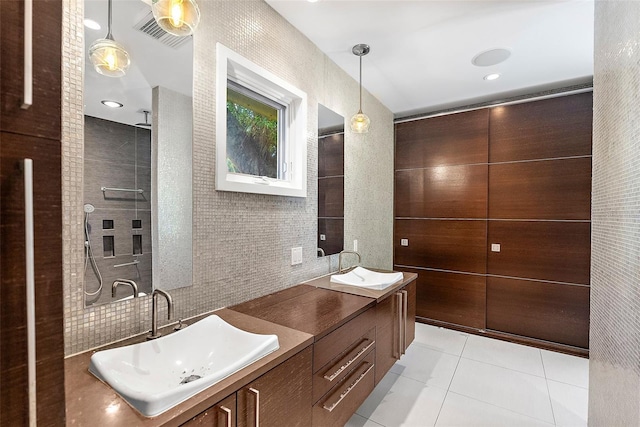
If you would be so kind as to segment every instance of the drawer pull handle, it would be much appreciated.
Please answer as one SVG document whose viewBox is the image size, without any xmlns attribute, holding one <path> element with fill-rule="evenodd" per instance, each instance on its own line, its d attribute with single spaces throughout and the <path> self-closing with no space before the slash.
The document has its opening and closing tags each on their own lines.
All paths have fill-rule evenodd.
<svg viewBox="0 0 640 427">
<path fill-rule="evenodd" d="M 23 74 L 23 98 L 21 108 L 25 110 L 32 106 L 33 100 L 33 30 L 33 0 L 26 0 L 24 3 L 24 43 Z"/>
<path fill-rule="evenodd" d="M 345 364 L 341 366 L 331 375 L 327 374 L 323 377 L 329 381 L 333 381 L 335 379 L 361 356 L 367 352 L 375 343 L 375 340 L 374 340 L 364 347 L 351 359 Z"/>
<path fill-rule="evenodd" d="M 403 297 L 403 318 L 404 320 L 402 326 L 402 345 L 401 350 L 402 348 L 401 354 L 405 354 L 406 349 L 407 345 L 406 344 L 407 329 L 408 313 L 408 291 L 402 289 L 401 293 Z"/>
<path fill-rule="evenodd" d="M 260 409 L 259 396 L 259 392 L 258 390 L 253 388 L 249 388 L 248 391 L 255 396 L 255 427 L 259 427 L 259 415 Z"/>
<path fill-rule="evenodd" d="M 232 413 L 230 409 L 225 407 L 226 406 L 220 406 L 219 409 L 225 416 L 226 421 L 225 422 L 226 427 L 232 427 Z"/>
<path fill-rule="evenodd" d="M 23 166 L 24 179 L 25 247 L 25 260 L 26 270 L 25 274 L 26 288 L 27 338 L 27 357 L 28 371 L 27 375 L 28 389 L 28 405 L 29 411 L 28 426 L 33 427 L 37 426 L 36 375 L 36 328 L 35 297 L 34 224 L 33 183 L 33 163 L 32 159 L 24 159 Z"/>
<path fill-rule="evenodd" d="M 340 395 L 338 400 L 332 404 L 328 406 L 327 404 L 323 405 L 323 408 L 328 411 L 331 412 L 340 404 L 343 399 L 347 397 L 347 396 L 358 384 L 373 368 L 376 364 L 371 364 L 363 373 L 344 390 Z"/>
<path fill-rule="evenodd" d="M 398 317 L 398 330 L 397 328 L 398 336 L 397 359 L 401 359 L 400 358 L 403 352 L 402 351 L 402 329 L 403 317 L 402 313 L 403 301 L 403 297 L 401 293 L 396 293 L 396 298 Z"/>
</svg>

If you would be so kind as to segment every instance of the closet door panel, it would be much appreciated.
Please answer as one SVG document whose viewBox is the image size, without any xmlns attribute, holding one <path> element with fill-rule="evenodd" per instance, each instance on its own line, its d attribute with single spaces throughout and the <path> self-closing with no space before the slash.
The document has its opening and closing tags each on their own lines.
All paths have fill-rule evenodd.
<svg viewBox="0 0 640 427">
<path fill-rule="evenodd" d="M 495 275 L 581 284 L 590 284 L 590 222 L 553 222 L 543 221 L 539 222 L 521 221 L 489 221 L 488 244 L 488 274 Z M 500 252 L 494 252 L 490 249 L 492 244 L 500 244 Z"/>
<path fill-rule="evenodd" d="M 592 123 L 593 109 L 592 104 L 593 93 L 580 94 L 512 105 L 490 108 L 490 162 L 498 162 L 591 155 L 592 149 Z"/>
<path fill-rule="evenodd" d="M 404 271 L 418 274 L 417 285 L 417 303 L 416 316 L 479 329 L 485 329 L 486 277 L 479 275 L 474 275 L 395 267 Z"/>
<path fill-rule="evenodd" d="M 415 266 L 446 270 L 463 271 L 482 273 L 486 273 L 486 220 L 432 220 L 410 219 L 397 219 L 395 223 L 395 237 L 394 241 L 395 263 L 404 266 Z M 408 246 L 401 246 L 401 239 L 408 239 Z"/>
<path fill-rule="evenodd" d="M 487 165 L 462 165 L 458 166 L 443 166 L 418 169 L 395 171 L 395 217 L 430 218 L 485 218 L 487 213 L 487 191 L 488 169 Z"/>
<path fill-rule="evenodd" d="M 488 159 L 488 109 L 472 111 L 396 124 L 396 146 L 395 169 L 406 169 L 448 165 L 486 163 Z"/>
<path fill-rule="evenodd" d="M 591 212 L 591 157 L 583 158 L 516 163 L 494 164 L 489 166 L 489 217 L 501 219 L 537 219 L 560 220 L 590 220 Z"/>
<path fill-rule="evenodd" d="M 487 277 L 487 328 L 500 331 L 583 348 L 588 348 L 589 342 L 589 287 L 499 278 Z"/>
<path fill-rule="evenodd" d="M 21 109 L 24 97 L 23 83 L 24 79 L 24 0 L 1 0 L 0 5 L 0 14 L 2 21 L 0 28 L 0 37 L 2 41 L 0 79 L 0 127 L 3 131 L 52 139 L 51 144 L 59 144 L 61 133 L 60 119 L 61 115 L 61 38 L 62 2 L 55 0 L 33 0 L 33 104 L 27 109 Z"/>
</svg>

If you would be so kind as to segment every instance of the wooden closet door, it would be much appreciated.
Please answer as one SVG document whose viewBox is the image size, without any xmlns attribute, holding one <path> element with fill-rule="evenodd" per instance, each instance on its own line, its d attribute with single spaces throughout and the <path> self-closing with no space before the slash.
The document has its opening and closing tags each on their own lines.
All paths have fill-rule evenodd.
<svg viewBox="0 0 640 427">
<path fill-rule="evenodd" d="M 62 2 L 55 0 L 33 0 L 33 104 L 28 108 L 23 110 L 24 54 L 24 18 L 25 2 L 21 0 L 1 0 L 0 5 L 0 144 L 0 385 L 0 425 L 17 426 L 28 425 L 29 413 L 27 362 L 25 227 L 23 161 L 28 158 L 33 160 L 36 361 L 36 385 L 37 421 L 39 426 L 60 426 L 65 424 L 63 307 L 62 266 L 61 129 L 61 72 Z"/>
</svg>

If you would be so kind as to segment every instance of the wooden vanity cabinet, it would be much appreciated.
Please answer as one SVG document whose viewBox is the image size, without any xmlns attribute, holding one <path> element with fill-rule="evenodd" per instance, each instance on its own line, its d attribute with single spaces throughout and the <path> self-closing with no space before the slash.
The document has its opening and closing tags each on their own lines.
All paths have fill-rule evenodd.
<svg viewBox="0 0 640 427">
<path fill-rule="evenodd" d="M 376 305 L 376 355 L 375 384 L 378 384 L 393 365 L 404 353 L 415 337 L 416 291 L 416 282 L 415 280 L 388 296 Z"/>
<path fill-rule="evenodd" d="M 312 348 L 309 347 L 301 352 L 246 386 L 237 392 L 237 427 L 265 427 L 296 426 L 305 427 L 311 425 Z"/>
<path fill-rule="evenodd" d="M 314 344 L 313 381 L 313 426 L 319 427 L 344 425 L 351 417 L 355 411 L 364 401 L 374 388 L 375 370 L 375 308 L 370 308 L 319 340 Z"/>
<path fill-rule="evenodd" d="M 309 347 L 302 351 L 216 404 L 183 425 L 187 427 L 205 426 L 212 427 L 278 427 L 283 426 L 298 427 L 306 427 L 311 425 L 312 349 Z"/>
<path fill-rule="evenodd" d="M 184 427 L 237 427 L 237 422 L 236 418 L 237 410 L 236 393 L 234 393 L 197 416 L 182 425 Z"/>
</svg>

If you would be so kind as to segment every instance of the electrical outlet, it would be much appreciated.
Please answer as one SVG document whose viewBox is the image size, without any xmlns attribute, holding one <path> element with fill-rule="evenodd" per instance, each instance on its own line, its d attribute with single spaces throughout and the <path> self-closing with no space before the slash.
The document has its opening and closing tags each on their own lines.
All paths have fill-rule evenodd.
<svg viewBox="0 0 640 427">
<path fill-rule="evenodd" d="M 297 265 L 302 264 L 302 247 L 296 247 L 291 249 L 291 265 Z"/>
<path fill-rule="evenodd" d="M 492 244 L 491 245 L 491 251 L 494 252 L 500 252 L 501 250 L 501 245 L 499 244 L 494 244 L 496 243 Z"/>
<path fill-rule="evenodd" d="M 401 246 L 409 246 L 409 242 L 408 239 L 401 239 L 401 243 L 400 241 Z"/>
<path fill-rule="evenodd" d="M 356 238 L 353 242 L 353 251 L 357 252 L 358 250 L 358 241 Z"/>
<path fill-rule="evenodd" d="M 320 234 L 320 241 L 326 241 L 326 235 L 324 234 Z"/>
</svg>

